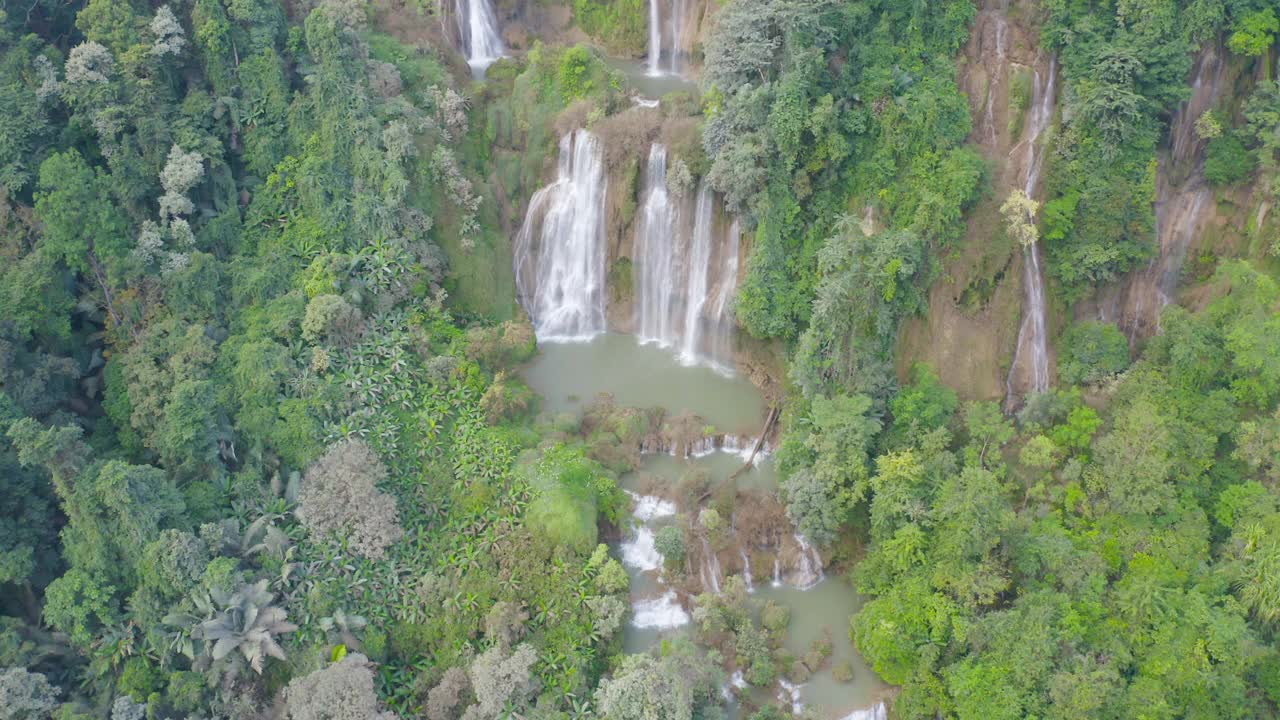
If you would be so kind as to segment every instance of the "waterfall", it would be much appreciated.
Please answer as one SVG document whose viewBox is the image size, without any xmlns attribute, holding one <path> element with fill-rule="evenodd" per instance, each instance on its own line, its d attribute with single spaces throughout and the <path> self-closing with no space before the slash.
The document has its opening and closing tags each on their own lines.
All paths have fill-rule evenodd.
<svg viewBox="0 0 1280 720">
<path fill-rule="evenodd" d="M 666 180 L 666 147 L 656 143 L 651 146 L 645 172 L 645 185 L 634 244 L 634 259 L 636 278 L 636 293 L 637 335 L 642 343 L 656 343 L 665 347 L 673 345 L 677 337 L 677 330 L 674 323 L 675 278 L 681 274 L 680 262 L 682 253 L 678 252 L 676 235 L 677 213 L 669 195 Z"/>
<path fill-rule="evenodd" d="M 637 569 L 643 572 L 657 571 L 662 568 L 664 560 L 662 556 L 656 548 L 656 538 L 652 529 L 643 526 L 636 529 L 635 536 L 621 545 L 620 552 L 623 564 Z"/>
<path fill-rule="evenodd" d="M 1128 301 L 1118 319 L 1133 343 L 1140 334 L 1158 331 L 1160 311 L 1174 299 L 1187 253 L 1213 207 L 1213 194 L 1203 177 L 1204 143 L 1194 131 L 1196 121 L 1215 105 L 1222 90 L 1225 66 L 1217 45 L 1209 45 L 1197 58 L 1191 98 L 1177 111 L 1170 126 L 1168 147 L 1161 152 L 1157 173 L 1157 192 L 1155 212 L 1158 253 L 1144 270 L 1133 275 L 1126 290 Z"/>
<path fill-rule="evenodd" d="M 865 709 L 854 711 L 841 720 L 887 720 L 888 715 L 886 704 L 882 701 L 877 703 L 873 706 Z"/>
<path fill-rule="evenodd" d="M 635 602 L 633 606 L 632 626 L 641 629 L 671 629 L 687 624 L 691 618 L 680 604 L 674 591 L 668 590 L 659 596 L 652 598 Z"/>
<path fill-rule="evenodd" d="M 557 179 L 533 195 L 523 224 L 515 240 L 514 257 L 518 297 L 530 317 L 539 341 L 586 341 L 605 331 L 605 253 L 604 208 L 606 189 L 602 145 L 598 138 L 584 129 L 560 139 Z"/>
<path fill-rule="evenodd" d="M 642 197 L 637 219 L 632 255 L 635 284 L 635 325 L 638 341 L 673 348 L 684 365 L 707 365 L 723 373 L 731 373 L 734 322 L 732 308 L 738 273 L 739 233 L 735 222 L 726 234 L 718 220 L 718 198 L 707 182 L 700 181 L 691 213 L 684 211 L 667 189 L 667 153 L 664 145 L 652 144 L 644 171 Z"/>
<path fill-rule="evenodd" d="M 984 9 L 979 13 L 989 18 L 994 28 L 994 52 L 995 66 L 987 79 L 986 98 L 984 111 L 983 125 L 988 142 L 995 143 L 998 135 L 994 110 L 997 94 L 997 85 L 1007 73 L 1008 23 L 1005 8 L 996 8 L 992 9 Z M 985 33 L 980 37 L 984 44 L 989 39 Z"/>
<path fill-rule="evenodd" d="M 1023 248 L 1023 275 L 1026 294 L 1023 319 L 1019 331 L 1015 353 L 1006 384 L 1006 406 L 1011 406 L 1015 400 L 1015 378 L 1020 371 L 1029 373 L 1028 390 L 1039 393 L 1048 390 L 1049 377 L 1043 272 L 1038 242 Z M 1025 173 L 1023 192 L 1030 198 L 1034 199 L 1043 165 L 1045 149 L 1039 138 L 1051 122 L 1054 108 L 1056 77 L 1056 58 L 1051 58 L 1045 79 L 1037 69 L 1034 74 L 1030 113 L 1021 144 L 1024 149 L 1023 165 Z"/>
<path fill-rule="evenodd" d="M 738 219 L 735 217 L 730 226 L 727 236 L 721 245 L 719 261 L 719 284 L 716 291 L 711 313 L 710 344 L 710 359 L 726 370 L 733 368 L 733 336 L 736 326 L 733 310 L 733 300 L 735 296 L 739 269 L 740 238 L 741 232 Z"/>
<path fill-rule="evenodd" d="M 682 362 L 687 365 L 697 364 L 699 360 L 699 351 L 703 328 L 702 313 L 708 299 L 708 276 L 710 268 L 713 227 L 715 221 L 714 194 L 705 178 L 699 185 L 696 202 L 694 227 L 687 265 L 688 272 L 685 288 L 683 334 L 680 355 Z"/>
<path fill-rule="evenodd" d="M 661 58 L 662 35 L 661 30 L 661 20 L 659 8 L 659 0 L 649 0 L 649 36 L 647 65 L 649 75 L 656 76 L 661 74 L 660 62 Z"/>
<path fill-rule="evenodd" d="M 740 555 L 743 563 L 742 576 L 746 589 L 748 593 L 754 592 L 754 586 L 753 582 L 749 555 L 745 549 L 740 549 Z"/>
<path fill-rule="evenodd" d="M 649 30 L 647 64 L 647 73 L 651 76 L 659 76 L 665 74 L 679 74 L 682 68 L 684 33 L 684 20 L 687 13 L 687 0 L 672 0 L 664 24 L 662 9 L 659 4 L 663 0 L 649 0 Z M 666 59 L 665 68 L 662 62 Z"/>
<path fill-rule="evenodd" d="M 640 495 L 629 490 L 623 491 L 634 501 L 635 505 L 632 514 L 635 519 L 644 522 L 660 518 L 671 517 L 676 514 L 677 508 L 673 502 L 654 496 Z"/>
<path fill-rule="evenodd" d="M 673 517 L 676 513 L 676 507 L 673 502 L 654 496 L 642 495 L 629 491 L 625 491 L 634 503 L 632 514 L 635 523 L 632 534 L 619 547 L 622 563 L 626 566 L 658 577 L 659 587 L 664 584 L 659 574 L 666 560 L 656 548 L 656 536 L 653 521 Z M 680 603 L 674 590 L 666 587 L 660 595 L 633 599 L 632 606 L 633 614 L 631 623 L 635 628 L 667 630 L 689 623 L 689 616 Z"/>
<path fill-rule="evenodd" d="M 672 0 L 672 5 L 670 19 L 670 30 L 671 44 L 669 58 L 669 73 L 678 75 L 683 69 L 682 65 L 684 41 L 684 22 L 687 11 L 687 0 Z"/>
<path fill-rule="evenodd" d="M 498 24 L 491 0 L 455 0 L 455 15 L 463 52 L 469 65 L 475 70 L 482 70 L 496 60 L 504 55 L 505 51 L 498 29 Z"/>
<path fill-rule="evenodd" d="M 795 585 L 800 589 L 807 589 L 816 585 L 825 578 L 823 562 L 816 549 L 811 546 L 801 534 L 797 533 L 793 535 L 799 547 L 799 553 L 797 559 L 796 578 Z"/>
<path fill-rule="evenodd" d="M 778 678 L 780 689 L 777 695 L 777 699 L 787 704 L 790 708 L 793 715 L 799 715 L 803 713 L 805 708 L 801 691 L 804 686 L 804 683 L 793 683 L 784 678 Z"/>
</svg>

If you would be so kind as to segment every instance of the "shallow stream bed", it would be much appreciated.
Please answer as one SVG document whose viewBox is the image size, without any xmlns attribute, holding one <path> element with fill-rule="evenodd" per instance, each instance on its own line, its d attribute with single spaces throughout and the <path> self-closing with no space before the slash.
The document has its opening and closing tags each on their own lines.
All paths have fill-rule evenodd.
<svg viewBox="0 0 1280 720">
<path fill-rule="evenodd" d="M 609 333 L 587 342 L 544 344 L 524 372 L 527 383 L 544 398 L 544 412 L 580 414 L 599 392 L 611 393 L 619 406 L 663 407 L 673 414 L 695 412 L 718 431 L 752 438 L 759 434 L 767 410 L 759 391 L 742 377 L 728 376 L 706 367 L 683 366 L 671 351 L 654 345 L 642 345 L 631 336 Z M 877 703 L 885 688 L 854 648 L 848 636 L 849 618 L 862 602 L 845 576 L 829 575 L 802 590 L 756 569 L 751 593 L 754 600 L 772 600 L 792 610 L 784 644 L 790 653 L 801 656 L 821 637 L 829 637 L 833 654 L 823 668 L 801 683 L 766 689 L 746 689 L 756 701 L 768 701 L 774 696 L 795 708 L 816 707 L 824 718 L 882 718 L 883 707 Z M 614 547 L 632 579 L 632 615 L 624 635 L 626 652 L 646 652 L 663 639 L 690 632 L 690 600 L 668 584 L 652 537 L 663 525 L 677 522 L 674 490 L 681 477 L 693 470 L 708 473 L 714 480 L 725 479 L 742 468 L 751 448 L 738 448 L 687 458 L 647 454 L 640 469 L 623 477 L 620 482 L 636 501 L 635 514 L 622 541 Z M 734 483 L 740 489 L 772 491 L 778 486 L 772 459 L 762 455 L 753 467 L 739 474 Z M 852 668 L 852 682 L 836 681 L 832 669 L 844 662 Z M 718 585 L 724 578 L 709 580 Z"/>
</svg>

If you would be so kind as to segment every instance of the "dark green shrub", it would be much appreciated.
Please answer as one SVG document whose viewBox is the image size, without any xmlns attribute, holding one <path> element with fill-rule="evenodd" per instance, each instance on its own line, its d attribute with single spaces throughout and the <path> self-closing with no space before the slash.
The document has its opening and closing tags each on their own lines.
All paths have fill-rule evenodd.
<svg viewBox="0 0 1280 720">
<path fill-rule="evenodd" d="M 647 41 L 648 16 L 647 3 L 642 0 L 574 0 L 573 5 L 575 21 L 584 32 L 602 42 L 611 54 L 639 55 L 645 50 Z"/>
<path fill-rule="evenodd" d="M 678 526 L 670 525 L 661 528 L 656 534 L 655 541 L 655 548 L 661 553 L 668 568 L 675 568 L 680 566 L 684 560 L 685 552 L 684 533 Z"/>
<path fill-rule="evenodd" d="M 1130 364 L 1128 340 L 1113 323 L 1083 322 L 1074 325 L 1066 331 L 1060 344 L 1058 364 L 1060 378 L 1065 382 L 1073 384 L 1090 384 L 1100 382 L 1125 370 Z"/>
<path fill-rule="evenodd" d="M 161 680 L 161 674 L 145 657 L 135 656 L 127 660 L 124 664 L 117 685 L 120 692 L 129 696 L 138 702 L 145 702 L 150 695 L 158 690 Z"/>
<path fill-rule="evenodd" d="M 1216 186 L 1232 185 L 1243 180 L 1253 172 L 1256 162 L 1255 158 L 1233 134 L 1226 134 L 1213 139 L 1207 145 L 1204 167 L 1204 175 L 1207 181 Z"/>
</svg>

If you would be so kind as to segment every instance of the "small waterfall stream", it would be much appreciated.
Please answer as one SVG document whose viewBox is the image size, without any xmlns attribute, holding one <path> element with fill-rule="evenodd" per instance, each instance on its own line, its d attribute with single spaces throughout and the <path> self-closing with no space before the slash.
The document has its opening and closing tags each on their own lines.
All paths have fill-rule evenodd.
<svg viewBox="0 0 1280 720">
<path fill-rule="evenodd" d="M 733 339 L 736 323 L 733 313 L 733 301 L 736 294 L 739 263 L 741 229 L 736 216 L 731 223 L 726 236 L 720 247 L 719 268 L 718 276 L 719 281 L 711 311 L 712 324 L 709 330 L 709 356 L 713 362 L 732 367 L 733 347 Z"/>
<path fill-rule="evenodd" d="M 518 298 L 532 320 L 538 340 L 544 342 L 588 340 L 605 331 L 605 265 L 604 208 L 606 189 L 602 145 L 598 138 L 586 130 L 579 130 L 560 139 L 557 179 L 533 195 L 523 224 L 514 241 L 514 260 Z"/>
<path fill-rule="evenodd" d="M 647 66 L 649 75 L 656 76 L 662 74 L 660 65 L 661 59 L 662 36 L 661 27 L 661 17 L 659 5 L 659 0 L 649 0 L 648 4 L 649 12 L 649 33 Z"/>
<path fill-rule="evenodd" d="M 473 70 L 481 71 L 506 53 L 498 27 L 497 19 L 491 0 L 455 0 L 455 18 L 463 53 Z"/>
<path fill-rule="evenodd" d="M 666 147 L 660 144 L 652 144 L 645 171 L 645 187 L 634 242 L 633 260 L 636 279 L 636 333 L 642 343 L 656 343 L 664 347 L 673 346 L 679 336 L 674 322 L 676 297 L 673 282 L 684 274 L 682 264 L 684 253 L 679 252 L 676 229 L 678 213 L 667 188 Z"/>
<path fill-rule="evenodd" d="M 1011 406 L 1016 400 L 1018 380 L 1021 374 L 1026 391 L 1039 393 L 1047 390 L 1049 385 L 1049 362 L 1047 340 L 1044 282 L 1039 242 L 1023 247 L 1023 271 L 1025 291 L 1025 303 L 1014 357 L 1006 384 L 1006 406 Z M 1023 165 L 1025 177 L 1022 189 L 1028 198 L 1035 198 L 1046 152 L 1040 137 L 1051 123 L 1054 110 L 1057 71 L 1056 58 L 1051 58 L 1044 78 L 1039 70 L 1034 71 L 1030 112 L 1020 145 L 1024 154 Z"/>
<path fill-rule="evenodd" d="M 703 181 L 699 185 L 694 216 L 694 225 L 687 263 L 687 277 L 685 285 L 683 334 L 680 350 L 680 356 L 683 363 L 690 365 L 698 364 L 703 330 L 703 311 L 708 299 L 708 277 L 711 267 L 712 238 L 715 219 L 714 194 L 707 182 Z"/>
<path fill-rule="evenodd" d="M 797 533 L 793 536 L 799 547 L 797 566 L 793 574 L 793 584 L 800 589 L 809 589 L 825 579 L 824 565 L 821 557 L 815 548 L 809 544 L 801 534 Z"/>
<path fill-rule="evenodd" d="M 707 365 L 727 374 L 732 367 L 733 301 L 738 275 L 739 231 L 735 221 L 726 232 L 718 217 L 718 198 L 705 181 L 699 183 L 690 219 L 687 202 L 678 202 L 666 187 L 667 151 L 662 144 L 652 144 L 646 165 L 643 190 L 634 239 L 632 259 L 635 276 L 635 327 L 639 341 L 673 348 L 684 365 Z"/>
<path fill-rule="evenodd" d="M 687 0 L 668 0 L 664 9 L 662 0 L 649 0 L 649 21 L 647 71 L 650 76 L 658 76 L 666 74 L 677 75 L 681 73 L 683 65 L 684 21 L 688 11 Z"/>
<path fill-rule="evenodd" d="M 999 3 L 994 3 L 995 7 L 984 6 L 979 12 L 979 19 L 975 26 L 982 28 L 983 32 L 979 37 L 985 52 L 987 42 L 994 44 L 993 52 L 987 54 L 992 58 L 991 70 L 986 79 L 986 95 L 981 126 L 986 141 L 993 144 L 997 142 L 999 131 L 996 124 L 995 107 L 998 94 L 997 85 L 1007 81 L 1008 67 L 1007 57 L 1009 47 L 1007 9 Z"/>
<path fill-rule="evenodd" d="M 1170 125 L 1168 146 L 1160 154 L 1157 174 L 1155 212 L 1158 252 L 1146 268 L 1131 275 L 1128 285 L 1113 297 L 1112 305 L 1100 307 L 1099 315 L 1104 319 L 1114 319 L 1132 341 L 1159 331 L 1159 316 L 1164 307 L 1174 300 L 1187 253 L 1213 207 L 1213 194 L 1203 176 L 1205 142 L 1195 132 L 1195 122 L 1216 104 L 1223 87 L 1226 66 L 1219 46 L 1210 43 L 1197 58 L 1191 85 L 1192 95 L 1176 113 Z"/>
</svg>

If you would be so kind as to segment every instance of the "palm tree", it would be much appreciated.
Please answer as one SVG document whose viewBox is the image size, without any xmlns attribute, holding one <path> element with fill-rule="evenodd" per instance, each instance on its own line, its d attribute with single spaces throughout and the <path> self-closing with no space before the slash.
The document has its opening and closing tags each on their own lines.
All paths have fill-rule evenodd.
<svg viewBox="0 0 1280 720">
<path fill-rule="evenodd" d="M 178 612 L 166 617 L 164 623 L 186 629 L 190 642 L 182 644 L 183 653 L 203 664 L 229 663 L 228 672 L 237 669 L 242 657 L 256 673 L 261 674 L 264 660 L 268 655 L 284 661 L 285 655 L 276 639 L 277 635 L 297 631 L 297 626 L 287 621 L 285 610 L 271 604 L 275 597 L 268 589 L 268 580 L 262 580 L 250 585 L 245 585 L 235 592 L 215 591 L 191 598 L 202 616 Z"/>
</svg>

